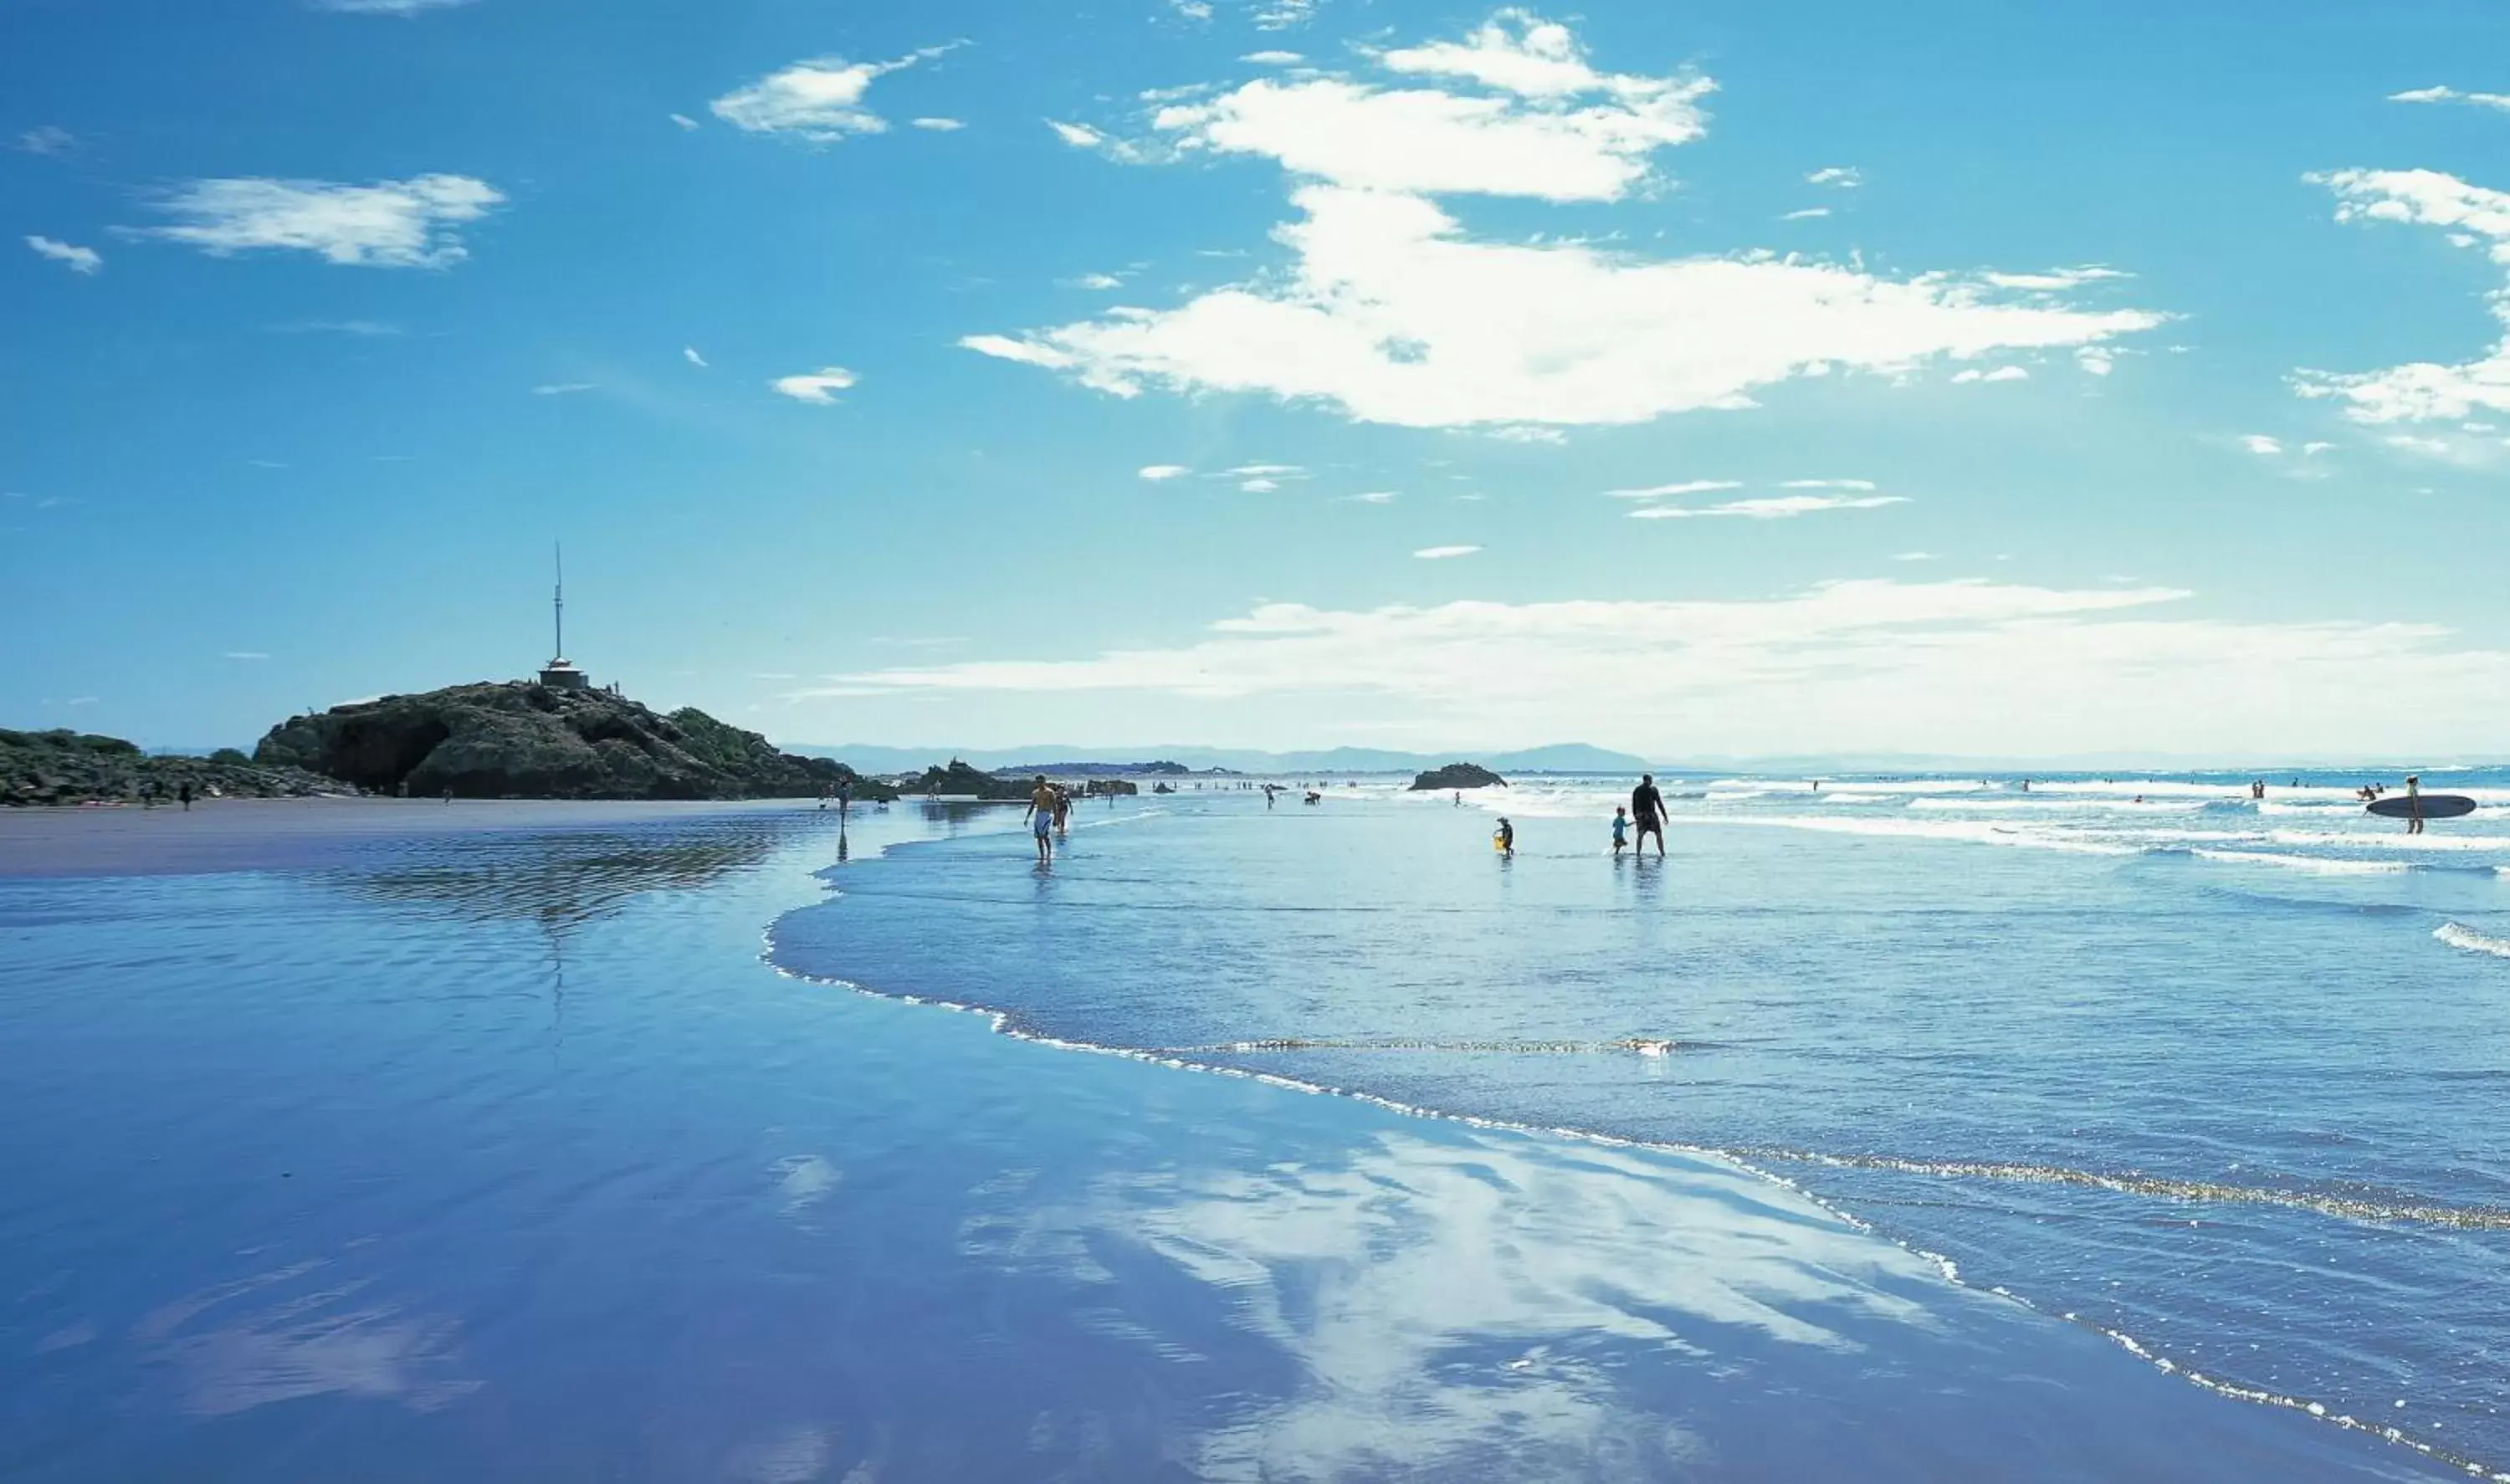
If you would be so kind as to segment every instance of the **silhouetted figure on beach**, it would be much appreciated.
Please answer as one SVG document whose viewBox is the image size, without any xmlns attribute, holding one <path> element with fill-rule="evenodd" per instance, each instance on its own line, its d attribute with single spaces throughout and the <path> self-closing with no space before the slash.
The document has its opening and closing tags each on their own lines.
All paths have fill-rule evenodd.
<svg viewBox="0 0 2510 1484">
<path fill-rule="evenodd" d="M 1636 851 L 1643 855 L 1646 842 L 1651 832 L 1655 836 L 1660 860 L 1665 856 L 1665 845 L 1663 831 L 1665 809 L 1661 795 L 1654 782 L 1652 774 L 1643 774 L 1641 782 L 1633 792 L 1629 811 L 1636 821 L 1637 831 Z"/>
<path fill-rule="evenodd" d="M 2408 833 L 2417 835 L 2424 832 L 2425 822 L 2420 807 L 2418 776 L 2407 776 L 2406 782 L 2410 810 Z"/>
</svg>

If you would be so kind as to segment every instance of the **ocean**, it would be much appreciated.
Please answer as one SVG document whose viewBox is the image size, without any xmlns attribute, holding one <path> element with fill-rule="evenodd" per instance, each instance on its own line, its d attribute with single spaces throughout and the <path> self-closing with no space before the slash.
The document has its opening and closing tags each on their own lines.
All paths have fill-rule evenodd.
<svg viewBox="0 0 2510 1484">
<path fill-rule="evenodd" d="M 0 894 L 0 1475 L 14 1480 L 355 1478 L 850 1480 L 1101 1478 L 2422 1478 L 2510 1466 L 2510 1316 L 2501 1309 L 2510 1194 L 2496 1114 L 2510 1067 L 2510 835 L 2488 809 L 2415 837 L 2362 816 L 2345 775 L 2278 776 L 2262 803 L 2241 777 L 2151 779 L 1662 779 L 1676 816 L 1665 861 L 1612 856 L 1607 820 L 1627 780 L 1551 779 L 1457 800 L 1337 778 L 1313 807 L 1225 786 L 1081 807 L 1060 858 L 1039 869 L 1011 810 L 906 804 L 852 820 L 785 807 L 483 834 L 330 839 L 183 876 L 19 875 Z M 2427 785 L 2510 803 L 2510 776 L 2426 778 Z M 1488 844 L 1496 812 L 1517 829 L 1512 858 Z"/>
</svg>

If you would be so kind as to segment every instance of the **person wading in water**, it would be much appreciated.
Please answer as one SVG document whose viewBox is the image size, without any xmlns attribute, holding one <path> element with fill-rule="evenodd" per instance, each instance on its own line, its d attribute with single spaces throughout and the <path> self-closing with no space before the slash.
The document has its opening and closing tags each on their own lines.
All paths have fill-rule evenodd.
<svg viewBox="0 0 2510 1484">
<path fill-rule="evenodd" d="M 1643 774 L 1640 785 L 1633 791 L 1630 811 L 1636 824 L 1636 853 L 1643 854 L 1646 842 L 1651 833 L 1655 836 L 1660 860 L 1665 856 L 1663 828 L 1665 810 L 1662 798 L 1654 782 L 1652 774 Z"/>
<path fill-rule="evenodd" d="M 1051 863 L 1053 849 L 1051 832 L 1057 806 L 1057 793 L 1041 774 L 1035 778 L 1032 798 L 1024 817 L 1032 828 L 1039 863 L 1044 865 Z"/>
</svg>

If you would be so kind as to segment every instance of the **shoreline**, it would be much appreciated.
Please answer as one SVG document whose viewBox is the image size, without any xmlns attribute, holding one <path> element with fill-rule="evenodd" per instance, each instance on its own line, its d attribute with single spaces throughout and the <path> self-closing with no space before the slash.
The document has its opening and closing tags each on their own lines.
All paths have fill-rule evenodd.
<svg viewBox="0 0 2510 1484">
<path fill-rule="evenodd" d="M 1198 1047 L 1129 1046 L 1058 1034 L 1032 1025 L 1021 1008 L 880 987 L 840 973 L 798 968 L 780 960 L 777 931 L 786 913 L 763 929 L 760 962 L 775 974 L 793 982 L 833 989 L 891 1005 L 933 1008 L 980 1020 L 994 1036 L 1040 1047 L 1256 1084 L 1434 1123 L 1542 1141 L 1692 1161 L 1784 1192 L 1869 1239 L 1918 1259 L 1949 1287 L 1988 1304 L 1999 1303 L 2062 1331 L 2097 1338 L 2125 1352 L 2142 1369 L 2214 1398 L 2270 1412 L 2286 1412 L 2375 1444 L 2392 1447 L 2427 1465 L 2497 1484 L 2510 1484 L 2510 1469 L 2456 1451 L 2426 1435 L 2271 1388 L 2216 1376 L 2149 1346 L 2134 1334 L 1999 1285 L 1971 1282 L 1952 1257 L 1883 1229 L 1841 1201 L 1766 1165 L 1768 1153 L 1460 1111 L 1265 1069 L 1198 1059 Z M 894 851 L 932 845 L 933 841 L 900 840 L 858 856 L 854 866 L 886 860 Z M 1766 821 L 1698 817 L 1686 822 L 1708 827 L 1762 824 Z M 834 896 L 844 894 L 832 872 L 817 873 Z"/>
</svg>

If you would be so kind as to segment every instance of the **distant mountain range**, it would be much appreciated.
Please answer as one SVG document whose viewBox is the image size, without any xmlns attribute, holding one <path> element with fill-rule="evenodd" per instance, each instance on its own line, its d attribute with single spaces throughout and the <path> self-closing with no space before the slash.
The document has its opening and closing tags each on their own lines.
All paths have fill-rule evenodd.
<svg viewBox="0 0 2510 1484">
<path fill-rule="evenodd" d="M 1220 770 L 1265 776 L 1381 773 L 1411 774 L 1462 761 L 1479 764 L 1503 774 L 1561 773 L 1634 773 L 1650 766 L 1645 758 L 1581 743 L 1568 743 L 1500 752 L 1467 751 L 1431 753 L 1355 747 L 1281 752 L 1177 745 L 1121 748 L 1040 745 L 1007 749 L 916 748 L 864 744 L 825 746 L 790 745 L 789 752 L 840 761 L 864 774 L 882 776 L 915 772 L 955 757 L 991 772 L 1084 763 L 1113 771 L 1141 769 L 1154 762 L 1173 762 L 1193 771 Z"/>
</svg>

